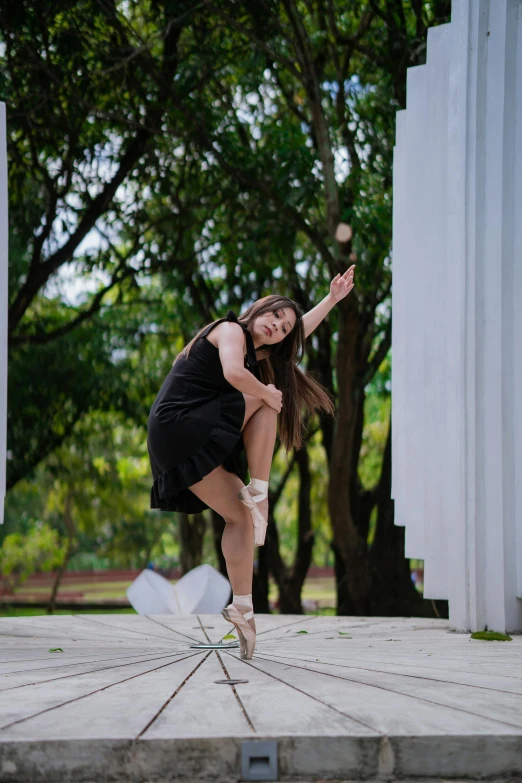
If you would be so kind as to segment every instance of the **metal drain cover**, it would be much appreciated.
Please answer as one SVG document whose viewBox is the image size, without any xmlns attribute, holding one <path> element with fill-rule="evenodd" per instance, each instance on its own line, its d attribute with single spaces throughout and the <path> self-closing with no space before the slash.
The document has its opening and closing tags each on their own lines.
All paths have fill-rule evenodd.
<svg viewBox="0 0 522 783">
<path fill-rule="evenodd" d="M 205 649 L 209 650 L 216 649 L 221 649 L 226 650 L 239 648 L 239 641 L 224 644 L 220 643 L 210 644 L 205 644 L 203 643 L 190 645 L 190 648 L 197 649 Z"/>
<path fill-rule="evenodd" d="M 238 679 L 225 679 L 221 680 L 213 681 L 217 684 L 222 684 L 233 685 L 246 683 L 250 682 L 248 680 Z"/>
</svg>

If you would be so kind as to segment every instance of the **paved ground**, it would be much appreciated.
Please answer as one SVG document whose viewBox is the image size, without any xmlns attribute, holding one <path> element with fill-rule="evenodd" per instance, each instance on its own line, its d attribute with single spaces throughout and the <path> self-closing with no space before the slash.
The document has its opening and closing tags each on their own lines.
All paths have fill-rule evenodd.
<svg viewBox="0 0 522 783">
<path fill-rule="evenodd" d="M 278 780 L 389 780 L 397 778 L 502 778 L 522 781 L 522 636 L 510 642 L 481 642 L 448 631 L 446 620 L 257 615 L 258 643 L 252 662 L 242 662 L 236 649 L 218 652 L 192 649 L 190 644 L 220 640 L 232 627 L 218 615 L 185 616 L 65 615 L 0 619 L 0 782 L 7 783 L 86 781 L 90 783 L 213 780 L 269 779 L 270 753 L 275 750 Z M 215 682 L 230 678 L 248 680 L 234 686 Z"/>
</svg>

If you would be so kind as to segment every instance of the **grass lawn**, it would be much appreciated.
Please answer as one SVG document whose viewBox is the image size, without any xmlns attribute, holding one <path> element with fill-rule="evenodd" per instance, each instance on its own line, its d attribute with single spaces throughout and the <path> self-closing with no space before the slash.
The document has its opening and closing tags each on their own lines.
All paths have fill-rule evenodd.
<svg viewBox="0 0 522 783">
<path fill-rule="evenodd" d="M 333 578 L 314 578 L 305 580 L 302 599 L 314 600 L 318 602 L 317 609 L 306 611 L 306 614 L 335 615 L 335 586 Z M 83 593 L 83 599 L 87 602 L 102 600 L 122 599 L 126 597 L 126 589 L 129 585 L 129 581 L 119 582 L 106 582 L 100 581 L 70 585 L 64 584 L 62 592 L 78 592 Z M 80 604 L 74 610 L 66 609 L 57 609 L 54 614 L 80 614 L 84 613 L 101 614 L 137 614 L 132 607 L 123 607 L 115 609 L 102 607 L 94 609 L 84 609 Z M 12 605 L 0 607 L 0 617 L 28 616 L 45 615 L 47 609 L 40 607 L 19 607 Z M 41 596 L 43 601 L 49 596 L 51 579 L 47 586 L 29 587 L 20 587 L 15 594 L 21 597 L 25 595 L 35 598 Z M 269 600 L 273 605 L 277 599 L 278 593 L 276 583 L 271 579 L 269 585 Z"/>
<path fill-rule="evenodd" d="M 45 615 L 47 610 L 38 607 L 32 608 L 14 607 L 0 607 L 0 617 L 40 616 Z M 60 609 L 56 610 L 54 614 L 64 615 L 81 614 L 137 614 L 131 607 L 118 609 L 107 609 L 103 608 L 91 610 L 82 609 L 80 605 L 74 612 Z M 335 608 L 329 608 L 319 609 L 313 612 L 306 612 L 307 615 L 324 615 L 335 616 Z"/>
<path fill-rule="evenodd" d="M 80 605 L 75 611 L 58 609 L 52 614 L 61 615 L 84 614 L 136 614 L 135 610 L 131 607 L 125 607 L 118 609 L 108 609 L 104 608 L 96 609 L 82 609 Z M 40 616 L 47 614 L 46 609 L 39 607 L 29 608 L 29 607 L 3 606 L 0 609 L 0 617 Z"/>
<path fill-rule="evenodd" d="M 58 595 L 70 593 L 83 593 L 83 600 L 87 603 L 103 600 L 124 599 L 126 595 L 126 590 L 130 583 L 129 581 L 116 582 L 112 581 L 86 581 L 85 583 L 69 584 L 65 581 L 62 585 Z M 302 600 L 313 600 L 318 602 L 318 608 L 323 609 L 335 607 L 336 600 L 334 579 L 319 577 L 307 579 L 304 585 L 302 596 Z M 51 578 L 47 585 L 29 586 L 23 585 L 14 593 L 21 598 L 27 595 L 27 599 L 38 597 L 45 601 L 50 594 Z M 278 592 L 275 582 L 270 578 L 269 587 L 269 600 L 273 603 L 277 600 Z M 122 607 L 122 611 L 134 612 L 131 608 L 126 609 Z M 100 607 L 100 611 L 107 611 Z M 82 611 L 79 605 L 78 611 Z M 171 580 L 175 584 L 176 580 Z"/>
</svg>

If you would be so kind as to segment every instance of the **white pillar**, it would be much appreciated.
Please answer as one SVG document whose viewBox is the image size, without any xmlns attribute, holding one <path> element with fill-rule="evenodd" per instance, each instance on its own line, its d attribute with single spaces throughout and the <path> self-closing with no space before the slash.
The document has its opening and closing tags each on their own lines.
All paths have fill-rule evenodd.
<svg viewBox="0 0 522 783">
<path fill-rule="evenodd" d="M 0 525 L 4 520 L 4 503 L 6 483 L 6 427 L 7 405 L 7 338 L 8 286 L 8 234 L 7 179 L 6 128 L 6 121 L 5 104 L 0 103 Z"/>
<path fill-rule="evenodd" d="M 397 134 L 394 158 L 392 390 L 392 494 L 395 500 L 396 524 L 406 524 L 406 556 L 425 559 L 425 597 L 449 599 L 451 625 L 457 629 L 522 630 L 522 0 L 453 0 L 451 23 L 429 30 L 426 65 L 408 69 L 406 110 L 397 113 Z"/>
</svg>

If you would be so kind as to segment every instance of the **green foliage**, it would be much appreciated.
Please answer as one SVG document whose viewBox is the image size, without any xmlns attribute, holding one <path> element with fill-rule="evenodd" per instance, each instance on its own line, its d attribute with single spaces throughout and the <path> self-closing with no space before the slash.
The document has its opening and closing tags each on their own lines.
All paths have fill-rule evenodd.
<svg viewBox="0 0 522 783">
<path fill-rule="evenodd" d="M 384 398 L 376 395 L 372 396 L 367 395 L 365 402 L 365 421 L 362 442 L 359 457 L 359 477 L 364 488 L 368 490 L 377 484 L 381 473 L 382 459 L 388 435 L 391 407 L 391 401 L 390 397 Z"/>
<path fill-rule="evenodd" d="M 11 590 L 19 586 L 35 571 L 51 571 L 59 567 L 63 562 L 66 550 L 66 543 L 62 541 L 58 533 L 47 524 L 40 521 L 34 521 L 30 525 L 26 535 L 19 533 L 11 533 L 4 538 L 0 551 L 0 570 L 8 585 Z"/>
<path fill-rule="evenodd" d="M 358 341 L 351 370 L 356 383 L 365 377 L 364 425 L 361 448 L 350 481 L 364 492 L 377 486 L 390 413 L 390 358 L 373 363 L 381 345 L 389 343 L 391 264 L 391 173 L 396 109 L 404 105 L 405 68 L 423 61 L 427 25 L 448 21 L 449 0 L 399 4 L 395 13 L 381 0 L 368 15 L 367 4 L 248 3 L 225 0 L 213 6 L 184 2 L 99 3 L 94 0 L 52 0 L 46 3 L 5 1 L 0 8 L 0 98 L 8 102 L 9 204 L 10 209 L 8 487 L 5 535 L 29 533 L 34 518 L 43 519 L 63 536 L 65 499 L 69 496 L 76 541 L 71 566 L 89 562 L 142 566 L 149 558 L 173 562 L 179 554 L 174 517 L 148 511 L 150 485 L 145 428 L 151 403 L 178 352 L 202 326 L 232 308 L 238 312 L 255 299 L 277 291 L 293 297 L 306 311 L 324 297 L 341 261 L 331 225 L 342 218 L 352 224 L 358 262 L 352 314 Z M 328 493 L 328 460 L 320 431 L 309 442 L 315 563 L 332 564 Z M 339 395 L 336 361 L 340 316 L 335 308 L 328 317 L 329 331 L 312 336 L 303 364 Z M 298 471 L 293 469 L 276 510 L 282 558 L 290 566 L 296 554 Z M 272 470 L 276 482 L 284 477 L 286 456 L 278 455 Z M 213 558 L 211 533 L 204 540 L 204 558 Z"/>
<path fill-rule="evenodd" d="M 103 563 L 117 567 L 143 567 L 158 554 L 162 554 L 172 541 L 168 528 L 174 521 L 172 515 L 147 510 L 151 481 L 145 440 L 141 428 L 128 426 L 124 417 L 111 413 L 96 412 L 89 415 L 76 425 L 70 438 L 57 449 L 38 466 L 33 480 L 22 480 L 8 495 L 6 505 L 6 531 L 21 529 L 27 537 L 31 531 L 24 522 L 26 506 L 36 509 L 40 517 L 64 535 L 66 531 L 63 519 L 65 500 L 69 494 L 71 499 L 71 517 L 75 528 L 76 558 L 85 553 L 83 557 L 94 550 Z"/>
</svg>

